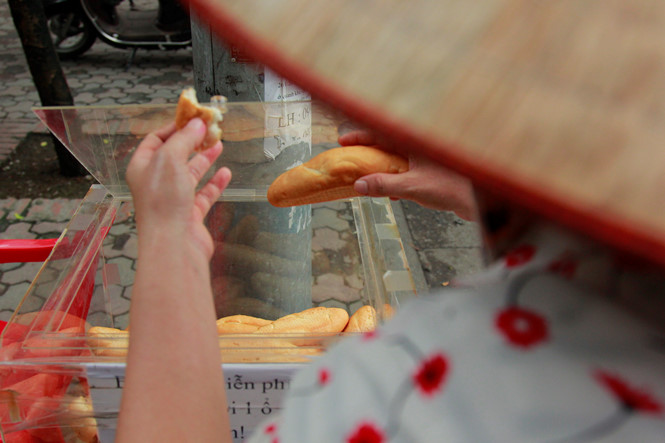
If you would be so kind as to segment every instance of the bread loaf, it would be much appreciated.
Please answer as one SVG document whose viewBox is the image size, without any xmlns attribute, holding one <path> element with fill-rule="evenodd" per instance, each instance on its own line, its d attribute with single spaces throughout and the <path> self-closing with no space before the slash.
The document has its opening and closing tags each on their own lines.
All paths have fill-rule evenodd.
<svg viewBox="0 0 665 443">
<path fill-rule="evenodd" d="M 71 427 L 79 441 L 83 443 L 93 443 L 98 442 L 97 422 L 94 416 L 94 410 L 89 397 L 79 396 L 71 398 L 68 402 L 66 398 L 62 403 L 68 407 L 71 417 Z"/>
<path fill-rule="evenodd" d="M 257 329 L 256 333 L 314 333 L 325 334 L 341 332 L 345 327 L 349 319 L 348 313 L 344 309 L 338 308 L 315 307 L 296 313 L 287 315 Z"/>
<path fill-rule="evenodd" d="M 356 310 L 356 311 L 350 318 L 344 332 L 357 333 L 362 333 L 372 331 L 377 327 L 377 312 L 371 305 L 365 305 Z"/>
<path fill-rule="evenodd" d="M 240 334 L 255 332 L 260 327 L 271 323 L 272 321 L 256 317 L 245 315 L 233 315 L 229 316 L 223 317 L 216 321 L 217 329 L 219 334 L 231 334 L 235 333 Z"/>
<path fill-rule="evenodd" d="M 187 88 L 182 91 L 177 104 L 175 122 L 178 129 L 184 128 L 191 119 L 198 117 L 202 119 L 207 125 L 207 133 L 205 138 L 201 145 L 196 148 L 197 151 L 202 151 L 210 148 L 216 144 L 222 138 L 222 130 L 220 126 L 223 119 L 223 115 L 221 105 L 227 100 L 221 96 L 215 96 L 211 98 L 211 102 L 220 104 L 220 106 L 213 105 L 206 106 L 199 103 L 194 88 Z"/>
<path fill-rule="evenodd" d="M 129 332 L 120 329 L 94 326 L 87 331 L 87 343 L 95 355 L 102 356 L 108 356 L 121 357 L 127 355 L 129 344 Z"/>
<path fill-rule="evenodd" d="M 289 170 L 277 177 L 268 189 L 267 196 L 269 202 L 275 207 L 284 207 L 308 204 L 360 196 L 353 187 L 356 180 L 366 175 L 374 173 L 400 173 L 408 171 L 409 167 L 408 160 L 398 155 L 389 153 L 375 147 L 359 146 L 348 146 L 328 150 L 314 157 L 305 163 Z"/>
</svg>

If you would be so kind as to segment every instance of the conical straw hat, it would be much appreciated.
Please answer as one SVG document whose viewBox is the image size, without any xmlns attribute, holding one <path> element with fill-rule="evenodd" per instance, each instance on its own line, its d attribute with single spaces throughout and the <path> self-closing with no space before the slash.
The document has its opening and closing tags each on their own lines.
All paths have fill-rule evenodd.
<svg viewBox="0 0 665 443">
<path fill-rule="evenodd" d="M 471 178 L 478 187 L 497 190 L 506 197 L 552 219 L 623 249 L 665 265 L 665 2 L 658 0 L 363 0 L 189 0 L 192 6 L 220 37 L 293 82 L 371 128 L 388 133 L 407 148 L 418 149 Z"/>
</svg>

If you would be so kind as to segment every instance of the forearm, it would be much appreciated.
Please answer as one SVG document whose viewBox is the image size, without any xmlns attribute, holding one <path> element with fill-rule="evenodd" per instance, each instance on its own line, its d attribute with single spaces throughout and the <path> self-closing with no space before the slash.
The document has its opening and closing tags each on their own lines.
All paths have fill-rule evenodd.
<svg viewBox="0 0 665 443">
<path fill-rule="evenodd" d="M 118 430 L 118 441 L 223 441 L 230 438 L 226 410 L 226 401 L 210 282 L 209 265 L 205 256 L 188 244 L 186 239 L 166 238 L 174 234 L 165 231 L 139 234 L 139 255 L 136 282 L 133 289 L 130 319 L 130 348 Z"/>
</svg>

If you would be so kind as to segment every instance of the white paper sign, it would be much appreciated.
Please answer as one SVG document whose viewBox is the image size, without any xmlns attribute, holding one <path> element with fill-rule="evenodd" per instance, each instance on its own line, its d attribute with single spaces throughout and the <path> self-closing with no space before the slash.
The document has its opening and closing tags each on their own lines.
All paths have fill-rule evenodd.
<svg viewBox="0 0 665 443">
<path fill-rule="evenodd" d="M 274 103 L 267 105 L 265 126 L 266 130 L 266 136 L 264 142 L 264 153 L 270 158 L 274 159 L 286 147 L 300 143 L 306 143 L 311 150 L 311 103 L 287 103 L 310 100 L 309 94 L 266 68 L 264 72 L 264 85 L 265 91 L 264 98 L 265 102 L 282 102 L 278 104 Z"/>
<path fill-rule="evenodd" d="M 265 421 L 268 417 L 281 409 L 284 396 L 289 387 L 290 381 L 295 371 L 302 367 L 302 364 L 228 364 L 223 366 L 228 405 L 228 411 L 233 441 L 239 443 L 249 437 L 255 428 Z M 125 372 L 125 364 L 94 364 L 87 367 L 87 376 L 101 443 L 113 443 L 115 434 Z"/>
</svg>

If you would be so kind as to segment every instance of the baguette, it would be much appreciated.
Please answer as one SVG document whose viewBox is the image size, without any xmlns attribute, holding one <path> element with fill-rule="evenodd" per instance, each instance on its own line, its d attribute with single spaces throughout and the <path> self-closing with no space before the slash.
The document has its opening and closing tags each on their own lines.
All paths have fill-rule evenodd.
<svg viewBox="0 0 665 443">
<path fill-rule="evenodd" d="M 93 326 L 88 330 L 87 343 L 95 355 L 100 356 L 107 356 L 122 357 L 127 355 L 129 344 L 129 331 L 112 328 Z"/>
<path fill-rule="evenodd" d="M 213 147 L 222 137 L 222 130 L 220 126 L 223 119 L 222 105 L 226 100 L 223 96 L 212 96 L 211 103 L 220 105 L 213 105 L 207 106 L 199 103 L 194 88 L 187 88 L 182 91 L 177 105 L 175 121 L 177 129 L 182 129 L 192 119 L 197 117 L 202 119 L 206 123 L 207 129 L 207 134 L 202 144 L 197 147 L 195 151 L 202 151 Z"/>
<path fill-rule="evenodd" d="M 356 311 L 350 318 L 344 332 L 355 333 L 363 333 L 373 331 L 377 325 L 377 312 L 371 305 L 365 305 L 356 310 Z"/>
<path fill-rule="evenodd" d="M 285 172 L 276 178 L 268 189 L 267 194 L 268 201 L 275 207 L 285 207 L 302 205 L 360 196 L 353 187 L 356 180 L 366 175 L 376 173 L 400 173 L 408 171 L 409 167 L 408 160 L 398 155 L 386 152 L 376 147 L 358 146 L 347 146 L 328 150 L 314 157 L 308 161 Z"/>
<path fill-rule="evenodd" d="M 242 334 L 255 332 L 260 327 L 271 323 L 272 321 L 256 317 L 245 315 L 233 315 L 229 316 L 223 317 L 216 321 L 218 334 L 231 334 L 235 333 Z"/>
<path fill-rule="evenodd" d="M 72 429 L 81 443 L 93 443 L 98 442 L 97 422 L 94 416 L 94 410 L 89 397 L 80 396 L 72 398 L 69 402 L 65 401 L 62 403 L 66 404 L 71 415 Z"/>
<path fill-rule="evenodd" d="M 260 334 L 267 333 L 317 333 L 321 334 L 338 333 L 342 331 L 348 322 L 349 318 L 348 314 L 345 309 L 337 308 L 315 307 L 296 313 L 287 315 L 257 329 L 256 333 Z"/>
</svg>

